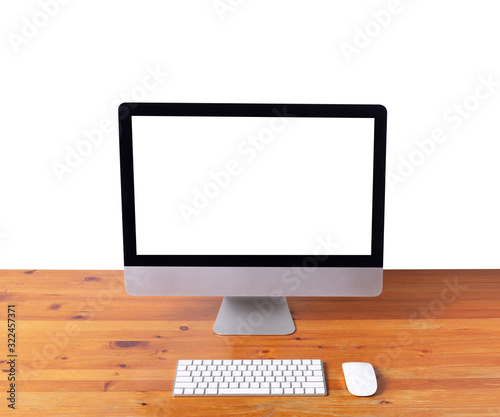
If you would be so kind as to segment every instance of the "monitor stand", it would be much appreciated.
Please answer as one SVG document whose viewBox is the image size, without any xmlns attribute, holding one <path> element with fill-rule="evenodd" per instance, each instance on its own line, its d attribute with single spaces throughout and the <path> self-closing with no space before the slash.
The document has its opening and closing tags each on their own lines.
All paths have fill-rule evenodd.
<svg viewBox="0 0 500 417">
<path fill-rule="evenodd" d="M 222 335 L 287 335 L 295 332 L 295 326 L 285 297 L 257 297 L 235 296 L 225 296 L 223 300 L 213 329 L 215 333 Z"/>
</svg>

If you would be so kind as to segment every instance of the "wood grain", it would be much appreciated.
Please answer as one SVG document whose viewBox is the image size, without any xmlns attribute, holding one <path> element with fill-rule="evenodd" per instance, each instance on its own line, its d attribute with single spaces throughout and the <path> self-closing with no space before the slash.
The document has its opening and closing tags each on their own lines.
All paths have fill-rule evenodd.
<svg viewBox="0 0 500 417">
<path fill-rule="evenodd" d="M 220 415 L 253 416 L 477 416 L 500 417 L 500 271 L 491 270 L 445 271 L 385 271 L 383 295 L 372 298 L 288 298 L 297 329 L 293 335 L 258 337 L 218 336 L 211 330 L 222 299 L 218 297 L 133 297 L 125 294 L 123 271 L 0 271 L 0 346 L 1 392 L 7 392 L 7 305 L 16 305 L 17 359 L 16 410 L 7 409 L 7 394 L 0 396 L 0 416 L 197 416 Z M 176 361 L 183 358 L 320 358 L 325 362 L 329 395 L 325 397 L 229 397 L 173 398 L 171 393 Z M 340 363 L 349 361 L 367 361 L 375 366 L 379 384 L 376 395 L 364 398 L 353 397 L 346 389 Z"/>
</svg>

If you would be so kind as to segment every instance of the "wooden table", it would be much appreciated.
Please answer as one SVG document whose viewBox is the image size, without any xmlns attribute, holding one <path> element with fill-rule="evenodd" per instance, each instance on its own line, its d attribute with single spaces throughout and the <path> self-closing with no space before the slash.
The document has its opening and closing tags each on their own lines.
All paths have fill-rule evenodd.
<svg viewBox="0 0 500 417">
<path fill-rule="evenodd" d="M 297 329 L 295 334 L 287 336 L 218 336 L 211 330 L 222 299 L 218 297 L 135 297 L 127 295 L 124 289 L 123 271 L 0 271 L 1 350 L 0 416 L 208 416 L 213 414 L 244 416 L 479 416 L 500 417 L 500 270 L 450 271 L 385 271 L 383 295 L 373 298 L 288 298 Z M 328 390 L 327 397 L 171 397 L 176 360 L 182 358 L 196 359 L 295 358 L 320 358 L 325 362 Z M 346 389 L 340 363 L 350 361 L 365 361 L 374 364 L 380 388 L 372 397 L 354 397 Z M 7 343 L 7 317 L 9 305 L 15 305 L 15 411 L 8 408 L 9 373 Z"/>
</svg>

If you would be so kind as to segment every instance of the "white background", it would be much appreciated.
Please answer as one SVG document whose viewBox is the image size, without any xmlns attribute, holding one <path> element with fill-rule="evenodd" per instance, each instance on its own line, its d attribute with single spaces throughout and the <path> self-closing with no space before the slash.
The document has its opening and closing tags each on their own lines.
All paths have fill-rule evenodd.
<svg viewBox="0 0 500 417">
<path fill-rule="evenodd" d="M 365 118 L 185 117 L 132 116 L 132 128 L 137 254 L 260 255 L 294 255 L 315 254 L 319 249 L 317 239 L 331 240 L 332 247 L 320 253 L 330 255 L 371 255 L 374 119 Z"/>
<path fill-rule="evenodd" d="M 121 101 L 244 102 L 339 103 L 381 103 L 388 108 L 388 172 L 393 174 L 406 173 L 402 181 L 387 188 L 386 211 L 385 268 L 498 268 L 500 264 L 499 180 L 500 176 L 500 86 L 481 87 L 481 79 L 500 82 L 499 17 L 500 3 L 496 0 L 460 1 L 402 0 L 394 11 L 380 14 L 390 1 L 251 0 L 214 2 L 210 0 L 194 1 L 66 0 L 66 4 L 48 8 L 43 5 L 51 0 L 1 3 L 0 14 L 2 64 L 0 68 L 1 113 L 0 187 L 0 268 L 117 269 L 123 267 L 116 105 Z M 429 139 L 436 128 L 445 131 L 447 139 L 429 145 L 430 154 L 419 159 L 417 141 Z M 465 100 L 471 110 L 459 117 L 451 112 Z M 341 51 L 348 44 L 358 47 L 355 54 L 348 56 Z M 85 143 L 86 134 L 98 141 L 91 150 Z M 421 165 L 408 166 L 410 156 Z M 222 4 L 235 4 L 223 13 Z M 76 149 L 87 155 L 77 157 Z M 384 26 L 376 22 L 385 17 Z"/>
</svg>

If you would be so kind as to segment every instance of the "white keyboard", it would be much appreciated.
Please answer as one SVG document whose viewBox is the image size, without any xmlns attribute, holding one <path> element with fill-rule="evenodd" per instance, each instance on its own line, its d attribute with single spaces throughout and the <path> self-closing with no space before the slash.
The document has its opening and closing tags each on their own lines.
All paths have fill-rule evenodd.
<svg viewBox="0 0 500 417">
<path fill-rule="evenodd" d="M 322 360 L 312 359 L 282 360 L 270 359 L 268 360 L 178 360 L 173 390 L 173 396 L 227 396 L 231 395 L 270 396 L 274 395 L 297 396 L 315 396 L 326 395 L 326 385 Z"/>
</svg>

